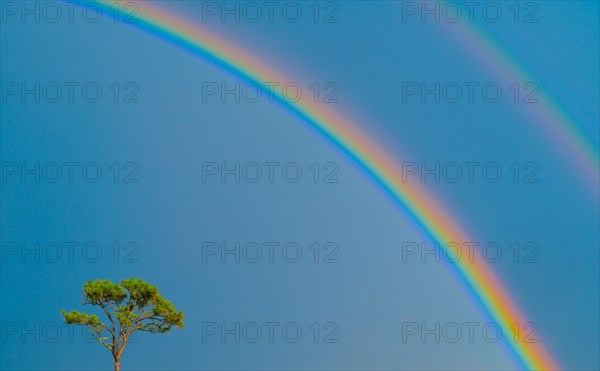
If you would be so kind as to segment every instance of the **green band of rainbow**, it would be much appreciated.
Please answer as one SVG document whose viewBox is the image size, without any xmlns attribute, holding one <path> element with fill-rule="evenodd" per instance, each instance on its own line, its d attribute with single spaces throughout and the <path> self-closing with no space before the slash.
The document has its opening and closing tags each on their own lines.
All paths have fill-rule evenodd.
<svg viewBox="0 0 600 371">
<path fill-rule="evenodd" d="M 395 200 L 399 202 L 433 240 L 440 243 L 473 241 L 432 196 L 426 193 L 422 187 L 408 182 L 404 182 L 399 178 L 401 161 L 395 156 L 390 156 L 367 136 L 357 130 L 359 126 L 321 105 L 317 105 L 309 99 L 303 99 L 293 104 L 284 97 L 275 93 L 277 101 L 326 137 L 354 160 L 381 185 Z M 290 82 L 295 80 L 287 78 L 273 68 L 267 66 L 253 56 L 245 52 L 186 20 L 143 2 L 137 2 L 139 10 L 133 17 L 137 20 L 136 26 L 146 29 L 218 65 L 245 80 L 262 84 L 266 82 Z M 513 301 L 489 267 L 483 262 L 461 261 L 453 265 L 491 317 L 501 328 L 510 347 L 526 368 L 537 370 L 555 370 L 559 368 L 541 343 L 524 343 L 522 338 L 514 342 L 508 334 L 512 334 L 510 327 L 516 323 L 522 326 L 527 322 Z M 130 3 L 130 0 L 89 0 L 111 11 L 120 3 Z"/>
</svg>

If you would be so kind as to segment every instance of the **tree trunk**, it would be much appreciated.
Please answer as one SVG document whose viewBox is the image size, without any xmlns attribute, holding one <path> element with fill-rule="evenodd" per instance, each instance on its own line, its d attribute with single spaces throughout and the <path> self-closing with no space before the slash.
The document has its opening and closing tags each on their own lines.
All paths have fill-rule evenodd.
<svg viewBox="0 0 600 371">
<path fill-rule="evenodd" d="M 121 360 L 117 359 L 115 361 L 114 367 L 115 371 L 120 371 L 120 361 Z"/>
</svg>

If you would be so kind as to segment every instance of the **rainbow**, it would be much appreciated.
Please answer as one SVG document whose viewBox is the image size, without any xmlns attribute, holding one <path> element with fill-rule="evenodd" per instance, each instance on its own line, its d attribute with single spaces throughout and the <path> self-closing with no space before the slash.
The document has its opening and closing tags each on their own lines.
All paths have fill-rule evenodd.
<svg viewBox="0 0 600 371">
<path fill-rule="evenodd" d="M 539 131 L 545 134 L 552 144 L 561 149 L 561 153 L 567 162 L 575 167 L 582 180 L 589 188 L 593 196 L 597 197 L 600 171 L 600 154 L 598 146 L 591 138 L 557 100 L 553 98 L 531 71 L 527 71 L 505 47 L 480 25 L 475 22 L 470 22 L 464 17 L 456 23 L 444 22 L 443 35 L 448 36 L 452 41 L 457 42 L 468 53 L 497 78 L 504 79 L 508 81 L 522 83 L 535 82 L 539 90 L 535 97 L 539 103 L 520 104 L 525 114 L 536 124 L 540 126 Z"/>
<path fill-rule="evenodd" d="M 356 130 L 359 126 L 335 112 L 315 103 L 309 98 L 293 103 L 277 92 L 274 97 L 277 102 L 333 143 L 353 160 L 378 183 L 397 201 L 432 240 L 440 243 L 473 241 L 439 203 L 420 186 L 401 181 L 398 157 L 389 155 L 367 136 Z M 294 81 L 251 55 L 190 22 L 144 2 L 138 2 L 139 9 L 133 17 L 138 21 L 132 25 L 153 33 L 207 60 L 228 71 L 244 81 L 262 84 L 266 82 L 290 82 Z M 453 265 L 462 280 L 474 295 L 487 313 L 502 329 L 505 341 L 512 333 L 510 327 L 516 323 L 521 326 L 527 323 L 525 318 L 487 264 L 482 261 L 475 262 L 461 261 Z M 541 342 L 529 343 L 507 340 L 507 344 L 523 367 L 538 370 L 557 370 L 558 366 Z M 109 11 L 116 11 L 114 7 L 128 3 L 132 0 L 89 0 Z"/>
</svg>

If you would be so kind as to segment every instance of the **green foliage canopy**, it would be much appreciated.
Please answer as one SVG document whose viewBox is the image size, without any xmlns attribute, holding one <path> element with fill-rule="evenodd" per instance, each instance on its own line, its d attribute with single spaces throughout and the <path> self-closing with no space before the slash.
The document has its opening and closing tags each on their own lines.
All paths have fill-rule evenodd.
<svg viewBox="0 0 600 371">
<path fill-rule="evenodd" d="M 107 323 L 100 322 L 99 317 L 74 310 L 69 312 L 61 311 L 65 321 L 68 324 L 87 326 L 91 331 L 94 338 L 111 351 L 117 362 L 125 347 L 130 336 L 137 331 L 153 333 L 166 333 L 173 327 L 183 328 L 183 313 L 176 310 L 175 306 L 161 296 L 156 287 L 139 279 L 132 278 L 124 280 L 119 284 L 106 280 L 87 281 L 84 286 L 84 304 L 96 305 L 100 307 L 108 319 Z"/>
</svg>

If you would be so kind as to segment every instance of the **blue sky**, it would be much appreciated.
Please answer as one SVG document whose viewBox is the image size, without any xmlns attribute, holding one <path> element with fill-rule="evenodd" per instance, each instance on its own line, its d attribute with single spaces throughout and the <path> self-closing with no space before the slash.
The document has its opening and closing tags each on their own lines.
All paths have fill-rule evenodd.
<svg viewBox="0 0 600 371">
<path fill-rule="evenodd" d="M 233 85 L 239 81 L 205 61 L 144 32 L 106 18 L 93 24 L 76 17 L 76 22 L 20 22 L 11 17 L 0 25 L 2 84 L 96 83 L 104 93 L 98 103 L 89 103 L 78 93 L 71 104 L 65 97 L 56 104 L 6 96 L 2 104 L 2 253 L 1 277 L 2 369 L 69 370 L 112 369 L 111 358 L 106 350 L 77 336 L 70 340 L 59 315 L 60 309 L 81 309 L 82 286 L 87 280 L 138 277 L 157 285 L 161 293 L 185 313 L 186 328 L 167 335 L 143 335 L 124 352 L 123 369 L 520 369 L 503 342 L 493 343 L 478 335 L 474 341 L 402 341 L 403 323 L 486 323 L 490 322 L 446 264 L 403 258 L 403 242 L 430 243 L 401 208 L 343 154 L 280 106 L 264 100 L 256 103 L 202 99 L 203 82 Z M 512 101 L 447 104 L 415 99 L 402 103 L 402 83 L 497 82 L 506 91 L 511 82 L 499 80 L 433 23 L 402 22 L 402 9 L 396 2 L 338 2 L 337 23 L 266 21 L 255 23 L 211 20 L 202 25 L 285 71 L 308 92 L 310 84 L 333 82 L 339 88 L 333 108 L 353 118 L 391 153 L 411 162 L 430 164 L 473 161 L 499 164 L 505 176 L 495 184 L 477 176 L 474 182 L 427 181 L 423 186 L 441 199 L 478 242 L 500 244 L 504 257 L 492 265 L 531 321 L 537 323 L 540 337 L 565 369 L 597 369 L 599 365 L 598 202 L 563 155 Z M 598 3 L 586 2 L 539 2 L 538 23 L 479 23 L 535 75 L 591 135 L 598 135 Z M 265 322 L 296 323 L 304 333 L 296 344 L 277 336 L 274 342 L 220 341 L 217 335 L 202 341 L 206 323 L 244 324 Z M 203 263 L 203 243 L 220 242 L 231 248 L 255 242 L 300 245 L 303 257 L 295 264 L 276 254 L 273 261 L 222 263 L 212 254 Z M 294 184 L 278 173 L 272 184 L 264 176 L 256 183 L 212 176 L 203 181 L 203 166 L 214 163 L 232 167 L 269 161 L 302 169 L 302 177 Z M 72 183 L 64 175 L 58 183 L 6 174 L 8 163 L 30 167 L 79 162 Z M 159 4 L 201 24 L 201 3 L 184 1 Z M 510 245 L 535 242 L 537 263 L 514 262 Z M 537 183 L 513 182 L 511 166 L 516 163 L 522 177 L 535 164 Z M 86 166 L 103 171 L 97 184 L 86 180 L 79 170 Z M 338 246 L 337 263 L 323 263 L 329 241 Z M 69 260 L 63 244 L 69 242 L 83 244 Z M 123 103 L 129 82 L 137 103 Z M 63 245 L 54 263 L 48 243 Z M 26 244 L 33 252 L 24 256 L 12 243 Z M 324 334 L 334 328 L 336 343 L 324 343 Z M 57 342 L 50 331 L 57 326 L 63 331 Z M 333 168 L 337 183 L 323 181 Z M 320 329 L 317 343 L 313 342 L 314 322 Z M 310 246 L 319 245 L 318 263 Z M 115 82 L 121 95 L 114 103 Z M 314 182 L 315 162 L 320 174 Z"/>
</svg>

